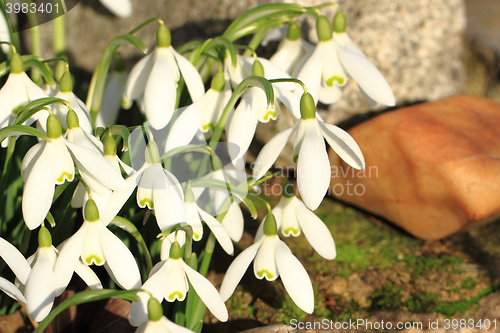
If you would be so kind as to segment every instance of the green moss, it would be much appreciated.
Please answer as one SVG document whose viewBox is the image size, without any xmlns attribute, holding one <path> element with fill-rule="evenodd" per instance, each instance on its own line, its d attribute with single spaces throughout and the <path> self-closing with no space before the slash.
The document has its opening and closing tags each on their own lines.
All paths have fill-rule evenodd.
<svg viewBox="0 0 500 333">
<path fill-rule="evenodd" d="M 387 283 L 380 288 L 374 291 L 371 298 L 371 310 L 377 310 L 381 309 L 390 310 L 394 310 L 402 305 L 401 299 L 402 295 L 401 291 L 395 285 L 391 283 Z"/>
<path fill-rule="evenodd" d="M 336 262 L 341 263 L 350 263 L 359 268 L 365 267 L 369 266 L 369 259 L 365 250 L 361 247 L 357 246 L 353 244 L 337 244 L 337 250 L 338 256 L 337 254 Z"/>
<path fill-rule="evenodd" d="M 477 283 L 472 277 L 468 277 L 468 278 L 462 280 L 461 282 L 461 286 L 462 288 L 471 290 L 475 288 L 477 284 Z"/>
</svg>

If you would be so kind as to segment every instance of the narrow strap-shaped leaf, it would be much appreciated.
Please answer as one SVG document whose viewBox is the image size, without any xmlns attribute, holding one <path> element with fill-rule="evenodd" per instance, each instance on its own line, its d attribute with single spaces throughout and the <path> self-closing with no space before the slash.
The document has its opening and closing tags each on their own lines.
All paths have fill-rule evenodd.
<svg viewBox="0 0 500 333">
<path fill-rule="evenodd" d="M 99 111 L 102 102 L 103 94 L 110 64 L 115 53 L 119 46 L 126 44 L 132 44 L 145 53 L 147 53 L 147 48 L 139 39 L 129 34 L 125 34 L 114 38 L 107 46 L 103 55 L 100 60 L 91 80 L 86 105 L 90 111 L 93 125 L 95 124 L 95 120 Z"/>
<path fill-rule="evenodd" d="M 24 60 L 24 65 L 32 68 L 36 68 L 42 74 L 44 78 L 46 83 L 50 85 L 53 88 L 57 87 L 56 86 L 52 71 L 48 65 L 37 58 L 32 58 L 25 61 Z"/>
<path fill-rule="evenodd" d="M 91 302 L 113 297 L 120 298 L 125 300 L 138 302 L 141 299 L 135 294 L 140 291 L 140 289 L 132 290 L 117 290 L 103 289 L 101 290 L 93 290 L 83 291 L 76 294 L 63 301 L 59 306 L 52 310 L 48 316 L 42 321 L 34 331 L 34 333 L 41 333 L 57 315 L 66 309 L 74 305 Z"/>
<path fill-rule="evenodd" d="M 215 38 L 205 47 L 205 51 L 217 47 L 223 46 L 229 53 L 231 58 L 232 66 L 236 68 L 237 62 L 237 55 L 236 50 L 233 43 L 227 38 L 223 36 L 220 36 Z"/>
<path fill-rule="evenodd" d="M 37 136 L 37 137 L 45 140 L 49 140 L 48 136 L 42 132 L 34 128 L 29 126 L 19 125 L 10 125 L 0 130 L 0 142 L 4 140 L 6 137 L 11 136 L 28 135 Z"/>
<path fill-rule="evenodd" d="M 46 97 L 44 98 L 37 99 L 29 103 L 21 109 L 16 119 L 15 125 L 19 125 L 22 124 L 37 112 L 49 105 L 56 103 L 63 104 L 71 108 L 71 103 L 63 99 L 58 98 L 54 97 Z"/>
</svg>

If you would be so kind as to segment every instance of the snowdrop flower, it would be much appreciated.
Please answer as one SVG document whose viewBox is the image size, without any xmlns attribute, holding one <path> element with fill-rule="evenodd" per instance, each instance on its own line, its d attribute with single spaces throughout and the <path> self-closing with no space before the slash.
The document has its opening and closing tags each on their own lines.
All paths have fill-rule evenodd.
<svg viewBox="0 0 500 333">
<path fill-rule="evenodd" d="M 184 209 L 187 223 L 193 228 L 193 239 L 197 241 L 201 240 L 203 235 L 203 226 L 201 221 L 204 221 L 213 233 L 221 246 L 229 255 L 233 255 L 234 251 L 233 245 L 230 237 L 223 225 L 210 214 L 205 211 L 198 206 L 195 201 L 195 195 L 189 186 L 185 193 L 184 204 Z M 184 241 L 179 241 L 182 246 Z"/>
<path fill-rule="evenodd" d="M 52 241 L 50 233 L 46 227 L 42 225 L 39 231 L 38 238 L 39 246 L 33 258 L 31 274 L 29 276 L 24 289 L 25 296 L 28 302 L 26 305 L 28 315 L 36 322 L 42 321 L 48 314 L 52 308 L 55 297 L 55 284 L 54 267 L 57 255 L 55 249 L 52 245 Z"/>
<path fill-rule="evenodd" d="M 24 286 L 18 279 L 15 284 L 18 285 L 20 290 L 23 291 L 28 302 L 26 306 L 27 311 L 32 320 L 39 322 L 43 320 L 48 314 L 52 308 L 55 296 L 55 282 L 54 267 L 57 255 L 59 252 L 52 244 L 52 239 L 50 233 L 46 227 L 42 223 L 38 236 L 39 247 L 35 253 L 26 260 L 32 267 L 30 275 Z M 75 267 L 75 271 L 91 289 L 102 289 L 101 283 L 98 277 L 90 268 L 79 261 Z"/>
<path fill-rule="evenodd" d="M 178 325 L 172 322 L 166 318 L 163 314 L 163 310 L 160 303 L 153 297 L 150 297 L 147 306 L 147 320 L 140 324 L 136 332 L 137 333 L 194 333 L 194 332 L 184 327 Z M 138 294 L 144 294 L 143 292 Z"/>
<path fill-rule="evenodd" d="M 314 51 L 314 46 L 301 38 L 301 32 L 299 26 L 292 22 L 289 25 L 287 33 L 280 43 L 276 52 L 269 60 L 274 64 L 291 75 L 295 72 L 295 68 L 309 55 Z"/>
<path fill-rule="evenodd" d="M 319 16 L 316 23 L 319 42 L 315 50 L 304 64 L 297 76 L 299 80 L 303 81 L 316 102 L 320 101 L 325 104 L 333 104 L 341 98 L 343 88 L 347 82 L 347 73 L 357 82 L 364 97 L 368 97 L 371 105 L 378 103 L 390 106 L 396 104 L 393 94 L 388 84 L 376 67 L 355 47 L 345 33 L 345 18 L 342 13 L 338 12 L 335 18 L 335 38 L 332 38 L 332 26 L 326 17 Z"/>
<path fill-rule="evenodd" d="M 113 71 L 109 74 L 103 94 L 103 97 L 100 109 L 97 115 L 96 122 L 96 127 L 105 127 L 115 125 L 118 117 L 118 114 L 121 108 L 122 98 L 125 91 L 125 87 L 127 80 L 127 74 L 125 70 L 125 64 L 122 58 L 118 59 L 114 72 Z"/>
<path fill-rule="evenodd" d="M 183 206 L 184 196 L 181 185 L 175 176 L 170 172 L 163 168 L 156 143 L 151 139 L 147 145 L 145 154 L 146 160 L 143 165 L 138 171 L 131 174 L 126 181 L 129 189 L 122 191 L 114 191 L 111 196 L 108 206 L 102 218 L 105 223 L 109 223 L 116 215 L 137 186 L 137 203 L 139 207 L 143 208 L 147 207 L 154 211 L 158 226 L 163 231 L 176 224 L 185 221 L 185 215 Z"/>
<path fill-rule="evenodd" d="M 47 119 L 47 131 L 49 140 L 38 143 L 27 152 L 23 160 L 21 168 L 21 174 L 25 183 L 23 192 L 22 205 L 23 216 L 26 224 L 30 230 L 37 228 L 45 218 L 52 203 L 55 185 L 62 184 L 66 181 L 73 181 L 75 172 L 73 162 L 77 164 L 81 175 L 88 174 L 89 178 L 94 178 L 112 190 L 127 189 L 125 181 L 109 162 L 104 159 L 99 153 L 85 147 L 72 143 L 62 137 L 61 125 L 56 115 L 52 114 Z"/>
<path fill-rule="evenodd" d="M 43 90 L 34 83 L 27 75 L 24 71 L 24 65 L 20 55 L 16 51 L 12 56 L 10 63 L 11 71 L 5 84 L 0 90 L 0 105 L 2 105 L 0 113 L 0 129 L 12 124 L 14 124 L 16 118 L 20 110 L 26 105 L 32 101 L 40 98 L 47 97 Z M 29 126 L 35 119 L 31 118 L 25 122 Z"/>
<path fill-rule="evenodd" d="M 181 73 L 193 101 L 200 99 L 205 93 L 203 82 L 200 75 L 194 66 L 185 58 L 176 52 L 171 45 L 171 39 L 170 32 L 166 26 L 162 25 L 158 28 L 157 35 L 157 48 L 149 55 L 140 60 L 133 68 L 127 81 L 125 91 L 123 98 L 123 108 L 128 109 L 132 104 L 132 100 L 138 100 L 142 95 L 143 103 L 140 103 L 140 107 L 154 129 L 161 129 L 169 122 L 174 112 L 176 101 L 176 91 Z"/>
<path fill-rule="evenodd" d="M 308 274 L 298 259 L 293 255 L 288 247 L 284 242 L 280 240 L 277 234 L 277 226 L 275 218 L 273 214 L 269 214 L 265 219 L 263 228 L 264 234 L 258 239 L 256 238 L 255 243 L 243 251 L 230 265 L 223 280 L 220 291 L 221 298 L 225 301 L 232 295 L 251 262 L 254 261 L 254 274 L 259 279 L 265 279 L 269 281 L 274 281 L 280 276 L 285 288 L 294 302 L 304 311 L 310 314 L 314 309 L 314 295 L 312 285 Z"/>
<path fill-rule="evenodd" d="M 336 258 L 336 250 L 334 241 L 329 230 L 319 217 L 307 208 L 302 201 L 295 196 L 292 184 L 286 179 L 283 185 L 283 194 L 277 206 L 273 208 L 272 212 L 276 219 L 278 229 L 281 229 L 283 236 L 287 237 L 292 236 L 297 237 L 303 232 L 306 238 L 313 248 L 325 259 L 332 260 Z M 263 224 L 261 224 L 256 235 L 257 240 L 263 233 Z"/>
<path fill-rule="evenodd" d="M 239 147 L 239 151 L 231 150 L 229 152 L 233 160 L 238 159 L 246 153 L 254 136 L 258 122 L 266 123 L 270 120 L 276 120 L 279 113 L 279 104 L 276 100 L 282 101 L 297 118 L 299 114 L 299 99 L 291 92 L 295 87 L 294 83 L 289 82 L 285 83 L 273 83 L 275 95 L 274 109 L 269 109 L 266 96 L 262 89 L 255 87 L 249 88 L 243 95 L 239 104 L 228 122 L 227 129 L 227 141 Z M 241 66 L 246 73 L 251 73 L 256 76 L 266 77 L 266 79 L 285 78 L 289 78 L 289 75 L 265 59 L 244 58 Z"/>
<path fill-rule="evenodd" d="M 2 238 L 0 238 L 0 256 L 11 269 L 15 275 L 17 279 L 21 281 L 22 283 L 26 283 L 31 272 L 31 269 L 28 263 L 20 251 L 9 242 Z M 0 277 L 0 290 L 2 291 L 10 297 L 16 300 L 27 304 L 27 300 L 22 293 L 14 284 L 2 277 Z"/>
<path fill-rule="evenodd" d="M 222 72 L 218 72 L 212 80 L 210 89 L 198 100 L 184 109 L 172 126 L 168 134 L 165 148 L 165 152 L 169 151 L 175 148 L 188 145 L 199 131 L 206 133 L 214 130 L 216 125 L 223 110 L 230 98 L 232 93 L 228 75 Z"/>
<path fill-rule="evenodd" d="M 155 299 L 161 301 L 165 298 L 168 302 L 183 301 L 186 297 L 189 287 L 188 281 L 193 287 L 195 291 L 207 307 L 218 320 L 226 322 L 228 318 L 228 313 L 225 305 L 219 294 L 213 285 L 204 277 L 199 273 L 187 265 L 182 258 L 182 250 L 178 242 L 174 242 L 170 248 L 169 258 L 164 259 L 154 266 L 148 279 L 141 288 L 148 291 Z M 133 302 L 130 311 L 129 321 L 133 326 L 137 326 L 147 320 L 146 307 L 148 300 L 146 293 L 139 293 L 141 300 L 138 302 Z"/>
<path fill-rule="evenodd" d="M 101 3 L 109 10 L 115 15 L 121 18 L 127 18 L 131 16 L 132 12 L 132 5 L 131 0 L 100 0 Z"/>
<path fill-rule="evenodd" d="M 60 295 L 70 281 L 76 266 L 80 258 L 87 265 L 95 264 L 100 266 L 103 265 L 119 286 L 127 290 L 140 287 L 141 282 L 140 273 L 134 257 L 126 245 L 116 236 L 100 221 L 98 208 L 91 198 L 86 204 L 84 210 L 84 222 L 78 231 L 66 241 L 60 252 L 55 264 L 54 271 L 55 277 L 56 295 Z"/>
<path fill-rule="evenodd" d="M 335 152 L 348 164 L 357 170 L 363 170 L 365 166 L 364 158 L 356 142 L 347 132 L 333 125 L 325 123 L 316 118 L 315 102 L 309 93 L 304 93 L 300 102 L 301 118 L 297 123 L 274 136 L 261 150 L 254 165 L 253 174 L 255 180 L 260 179 L 274 163 L 290 138 L 296 133 L 293 152 L 293 160 L 297 162 L 297 177 L 298 189 L 305 204 L 309 209 L 314 210 L 319 206 L 329 186 L 331 174 L 330 165 L 324 141 L 325 139 Z"/>
</svg>

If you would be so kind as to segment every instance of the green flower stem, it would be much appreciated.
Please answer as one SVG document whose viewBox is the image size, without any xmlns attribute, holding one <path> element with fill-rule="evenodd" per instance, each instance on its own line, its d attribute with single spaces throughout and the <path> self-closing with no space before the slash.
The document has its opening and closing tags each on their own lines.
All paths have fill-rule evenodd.
<svg viewBox="0 0 500 333">
<path fill-rule="evenodd" d="M 53 46 L 56 57 L 60 58 L 67 59 L 67 53 L 66 38 L 65 15 L 60 15 L 53 20 L 54 36 L 54 42 Z M 64 72 L 65 71 L 67 62 L 58 61 L 55 68 L 55 76 L 58 81 Z M 53 3 L 58 3 L 58 0 L 53 0 Z M 64 4 L 64 1 L 61 2 Z"/>
<path fill-rule="evenodd" d="M 268 27 L 266 28 L 260 29 L 252 38 L 248 46 L 250 50 L 256 50 L 257 48 L 260 44 L 262 40 L 269 30 L 270 28 Z M 252 53 L 248 50 L 246 50 L 243 54 L 243 56 L 250 56 L 251 54 Z"/>
<path fill-rule="evenodd" d="M 37 13 L 32 13 L 29 9 L 27 15 L 29 23 L 31 27 L 32 49 L 32 54 L 38 57 L 42 57 L 41 39 L 39 23 Z M 39 85 L 41 85 L 42 81 L 40 74 L 36 70 L 32 69 L 31 74 L 33 81 Z M 34 2 L 31 0 L 25 0 L 25 3 L 31 4 Z"/>
<path fill-rule="evenodd" d="M 206 244 L 202 261 L 200 266 L 199 273 L 204 276 L 206 276 L 214 250 L 216 242 L 216 240 L 215 235 L 211 232 L 209 236 Z M 224 215 L 225 217 L 225 212 Z"/>
<path fill-rule="evenodd" d="M 164 21 L 159 18 L 151 18 L 138 26 L 132 30 L 127 34 L 132 35 L 136 32 L 140 30 L 146 26 L 153 22 L 157 22 L 161 25 L 164 25 Z"/>
<path fill-rule="evenodd" d="M 285 78 L 283 79 L 272 79 L 268 81 L 271 83 L 276 83 L 287 82 L 291 82 L 299 84 L 302 88 L 304 93 L 307 93 L 307 88 L 303 82 L 297 79 L 291 78 Z"/>
<path fill-rule="evenodd" d="M 10 137 L 6 153 L 2 175 L 0 183 L 0 209 L 2 212 L 6 212 L 5 205 L 6 205 L 5 192 L 8 185 L 10 169 L 11 169 L 12 159 L 15 150 L 16 138 L 14 137 Z M 4 230 L 5 225 L 0 226 L 0 232 Z M 3 218 L 2 221 L 6 222 Z"/>
</svg>

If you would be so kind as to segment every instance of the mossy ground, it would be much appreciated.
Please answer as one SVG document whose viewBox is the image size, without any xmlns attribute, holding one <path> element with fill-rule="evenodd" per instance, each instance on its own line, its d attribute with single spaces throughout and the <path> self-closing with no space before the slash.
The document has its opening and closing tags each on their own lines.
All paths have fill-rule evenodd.
<svg viewBox="0 0 500 333">
<path fill-rule="evenodd" d="M 326 198 L 316 213 L 328 226 L 336 243 L 337 257 L 334 261 L 325 260 L 315 253 L 303 235 L 296 238 L 283 238 L 308 271 L 313 283 L 316 307 L 313 315 L 308 315 L 293 304 L 279 280 L 272 282 L 256 280 L 250 267 L 235 293 L 226 304 L 230 313 L 230 321 L 236 322 L 244 320 L 247 329 L 250 321 L 254 326 L 276 323 L 289 323 L 291 319 L 310 321 L 326 319 L 337 321 L 360 318 L 412 321 L 428 322 L 428 318 L 473 318 L 480 307 L 478 303 L 482 298 L 498 289 L 500 281 L 500 223 L 493 223 L 455 235 L 442 241 L 425 241 L 418 239 L 387 223 L 336 201 Z M 252 243 L 258 222 L 250 219 L 244 238 L 238 245 L 240 251 Z M 230 263 L 229 258 L 227 262 L 214 265 L 216 283 L 221 281 L 222 274 Z M 218 324 L 217 329 L 222 332 L 227 326 L 229 333 L 231 324 Z"/>
</svg>

